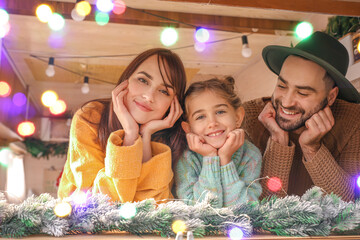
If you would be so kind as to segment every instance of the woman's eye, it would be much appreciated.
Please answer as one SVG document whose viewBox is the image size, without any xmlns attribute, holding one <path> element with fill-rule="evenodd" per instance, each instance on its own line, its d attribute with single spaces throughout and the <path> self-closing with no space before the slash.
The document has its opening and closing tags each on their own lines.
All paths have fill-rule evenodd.
<svg viewBox="0 0 360 240">
<path fill-rule="evenodd" d="M 170 96 L 169 92 L 166 90 L 160 90 L 161 93 L 167 96 Z"/>
<path fill-rule="evenodd" d="M 139 81 L 143 83 L 148 84 L 148 81 L 146 79 L 139 77 L 141 78 L 138 78 Z"/>
</svg>

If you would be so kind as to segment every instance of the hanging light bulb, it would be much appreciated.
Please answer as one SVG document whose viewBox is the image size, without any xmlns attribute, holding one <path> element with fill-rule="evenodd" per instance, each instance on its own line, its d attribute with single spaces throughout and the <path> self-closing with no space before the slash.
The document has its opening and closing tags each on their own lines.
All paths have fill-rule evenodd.
<svg viewBox="0 0 360 240">
<path fill-rule="evenodd" d="M 45 72 L 48 77 L 53 77 L 55 74 L 54 62 L 54 58 L 52 57 L 49 58 L 48 66 L 46 70 L 46 72 Z"/>
<path fill-rule="evenodd" d="M 246 58 L 248 58 L 252 55 L 252 51 L 249 46 L 247 37 L 248 36 L 244 35 L 242 37 L 242 44 L 243 42 L 242 51 L 242 56 Z"/>
<path fill-rule="evenodd" d="M 84 78 L 84 82 L 81 88 L 81 92 L 84 94 L 88 94 L 90 90 L 89 85 L 89 77 L 85 76 Z"/>
</svg>

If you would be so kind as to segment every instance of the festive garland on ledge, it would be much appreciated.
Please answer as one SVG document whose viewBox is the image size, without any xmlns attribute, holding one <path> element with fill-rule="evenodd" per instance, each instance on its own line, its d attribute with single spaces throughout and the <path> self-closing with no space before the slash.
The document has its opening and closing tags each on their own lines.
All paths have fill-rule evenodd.
<svg viewBox="0 0 360 240">
<path fill-rule="evenodd" d="M 54 143 L 56 142 L 46 142 L 39 139 L 33 138 L 25 138 L 23 142 L 24 142 L 25 145 L 27 150 L 33 157 L 38 158 L 45 158 L 49 159 L 49 156 L 64 156 L 67 154 L 68 146 L 68 142 Z"/>
<path fill-rule="evenodd" d="M 104 231 L 125 231 L 136 235 L 153 234 L 160 234 L 165 237 L 175 236 L 172 227 L 175 220 L 181 220 L 186 226 L 186 231 L 191 231 L 195 237 L 210 235 L 227 234 L 230 228 L 236 227 L 241 229 L 245 237 L 264 230 L 282 236 L 326 236 L 330 234 L 360 234 L 360 202 L 344 202 L 335 194 L 324 195 L 319 187 L 313 187 L 301 197 L 295 196 L 287 196 L 283 198 L 272 197 L 260 201 L 254 201 L 227 208 L 214 208 L 217 199 L 209 193 L 203 201 L 190 206 L 181 201 L 175 201 L 159 204 L 150 199 L 135 203 L 123 203 L 109 201 L 109 197 L 99 194 L 89 195 L 84 202 L 79 204 L 69 198 L 72 210 L 70 215 L 62 218 L 55 215 L 54 208 L 61 200 L 55 199 L 48 194 L 42 194 L 38 197 L 32 196 L 19 205 L 6 203 L 4 194 L 0 195 L 0 237 L 23 237 L 35 234 L 46 234 L 58 237 L 68 234 L 97 233 Z M 136 212 L 132 217 L 126 218 L 121 214 L 122 208 L 126 204 L 136 206 Z"/>
</svg>

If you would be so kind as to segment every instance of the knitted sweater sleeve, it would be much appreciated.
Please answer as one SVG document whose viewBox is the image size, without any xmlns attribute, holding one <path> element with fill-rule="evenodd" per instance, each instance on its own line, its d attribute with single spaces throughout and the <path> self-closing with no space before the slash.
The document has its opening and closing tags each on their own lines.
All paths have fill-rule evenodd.
<svg viewBox="0 0 360 240">
<path fill-rule="evenodd" d="M 190 204 L 194 204 L 198 201 L 203 200 L 207 193 L 209 192 L 218 197 L 218 203 L 217 207 L 223 207 L 223 195 L 221 182 L 220 169 L 220 161 L 218 156 L 214 157 L 203 157 L 187 149 L 179 160 L 176 166 L 176 181 L 176 191 L 178 198 L 183 200 Z"/>
<path fill-rule="evenodd" d="M 343 200 L 348 201 L 354 200 L 354 193 L 356 185 L 357 176 L 360 170 L 360 129 L 357 129 L 352 136 L 336 160 L 326 147 L 322 144 L 319 150 L 313 158 L 309 162 L 303 157 L 303 162 L 312 179 L 314 184 L 322 188 L 328 193 L 332 192 L 342 197 Z"/>
<path fill-rule="evenodd" d="M 65 165 L 58 192 L 58 196 L 61 198 L 70 196 L 73 192 L 90 190 L 108 195 L 114 201 L 137 201 L 149 198 L 155 198 L 156 200 L 165 199 L 172 197 L 170 191 L 170 184 L 173 174 L 171 168 L 171 153 L 168 146 L 158 143 L 152 143 L 153 156 L 147 163 L 142 163 L 142 139 L 139 137 L 132 146 L 122 146 L 124 131 L 120 130 L 112 132 L 108 140 L 107 147 L 105 153 L 101 148 L 97 139 L 97 125 L 85 120 L 79 112 L 74 116 L 71 128 L 69 148 L 67 161 Z"/>
<path fill-rule="evenodd" d="M 288 189 L 289 178 L 295 151 L 295 145 L 291 141 L 290 146 L 285 146 L 278 143 L 269 138 L 267 144 L 265 151 L 263 155 L 263 165 L 262 176 L 266 178 L 276 177 L 280 179 L 282 186 L 283 190 L 280 190 L 277 195 L 281 196 L 285 196 Z M 266 180 L 262 182 L 263 192 L 260 198 L 262 198 L 274 194 L 268 187 L 266 183 L 269 182 Z"/>
<path fill-rule="evenodd" d="M 224 207 L 235 205 L 239 203 L 243 203 L 249 201 L 258 200 L 258 198 L 262 192 L 260 183 L 256 180 L 260 177 L 261 166 L 261 162 L 262 158 L 259 149 L 253 145 L 253 144 L 246 140 L 243 146 L 239 150 L 234 153 L 232 157 L 232 161 L 228 164 L 221 167 L 221 180 L 223 188 L 223 197 Z"/>
</svg>

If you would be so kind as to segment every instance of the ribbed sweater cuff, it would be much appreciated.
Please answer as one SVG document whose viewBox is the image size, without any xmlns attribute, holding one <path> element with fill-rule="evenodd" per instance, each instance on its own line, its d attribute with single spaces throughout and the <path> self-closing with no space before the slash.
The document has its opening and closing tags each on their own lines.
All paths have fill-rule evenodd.
<svg viewBox="0 0 360 240">
<path fill-rule="evenodd" d="M 219 175 L 220 177 L 220 158 L 217 156 L 213 157 L 203 157 L 203 162 L 202 171 L 201 169 L 202 174 L 204 174 L 208 176 Z"/>
<path fill-rule="evenodd" d="M 223 166 L 221 166 L 221 175 L 223 182 L 223 186 L 231 185 L 235 182 L 239 181 L 239 177 L 237 172 L 235 164 L 231 161 L 231 162 Z"/>
<path fill-rule="evenodd" d="M 124 136 L 125 132 L 121 129 L 110 134 L 108 141 L 106 150 L 105 165 L 105 172 L 107 176 L 115 178 L 124 179 L 131 179 L 136 178 L 140 176 L 142 160 L 142 150 L 143 152 L 142 144 L 142 140 L 139 136 L 133 145 L 129 146 L 122 146 Z"/>
</svg>

